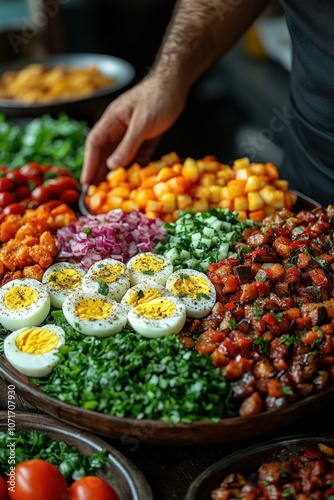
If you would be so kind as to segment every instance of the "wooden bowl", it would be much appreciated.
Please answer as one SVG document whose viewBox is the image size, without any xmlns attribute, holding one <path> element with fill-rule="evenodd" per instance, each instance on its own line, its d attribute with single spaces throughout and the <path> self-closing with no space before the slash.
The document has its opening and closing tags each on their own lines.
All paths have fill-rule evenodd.
<svg viewBox="0 0 334 500">
<path fill-rule="evenodd" d="M 280 438 L 236 452 L 220 460 L 205 470 L 190 486 L 184 500 L 210 500 L 210 492 L 219 487 L 219 485 L 226 476 L 231 473 L 238 472 L 249 478 L 254 474 L 259 466 L 264 462 L 269 462 L 274 460 L 287 459 L 300 454 L 306 446 L 319 444 L 319 442 L 324 443 L 332 447 L 334 446 L 334 433 L 330 435 L 324 434 L 305 436 L 292 436 Z"/>
<path fill-rule="evenodd" d="M 187 445 L 214 444 L 228 442 L 233 442 L 264 434 L 290 424 L 318 409 L 334 398 L 334 384 L 314 395 L 305 398 L 280 410 L 260 413 L 249 417 L 237 417 L 221 419 L 217 424 L 209 421 L 198 421 L 187 424 L 169 424 L 159 420 L 139 420 L 131 418 L 120 418 L 110 415 L 80 408 L 63 402 L 44 393 L 25 376 L 21 374 L 9 364 L 2 353 L 0 357 L 0 374 L 9 383 L 15 385 L 18 393 L 31 404 L 48 414 L 62 421 L 92 432 L 120 440 L 133 440 L 144 443 L 168 445 Z"/>
<path fill-rule="evenodd" d="M 57 441 L 61 441 L 78 448 L 79 452 L 85 455 L 90 454 L 94 454 L 104 449 L 108 451 L 108 457 L 110 461 L 110 465 L 98 475 L 106 479 L 108 476 L 113 478 L 112 485 L 115 489 L 122 500 L 153 500 L 153 496 L 151 490 L 142 473 L 127 459 L 118 451 L 102 440 L 90 434 L 83 434 L 79 431 L 57 421 L 48 416 L 32 414 L 33 413 L 16 412 L 14 417 L 16 430 L 31 431 L 36 431 L 45 434 L 50 438 Z M 4 411 L 0 413 L 0 431 L 6 431 L 8 428 L 8 412 Z"/>
</svg>

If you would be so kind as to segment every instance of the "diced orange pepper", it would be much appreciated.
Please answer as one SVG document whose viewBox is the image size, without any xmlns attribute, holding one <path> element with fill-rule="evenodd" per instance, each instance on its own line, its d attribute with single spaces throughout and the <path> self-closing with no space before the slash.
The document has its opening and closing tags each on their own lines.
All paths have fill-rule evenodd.
<svg viewBox="0 0 334 500">
<path fill-rule="evenodd" d="M 259 209 L 261 210 L 250 211 L 247 217 L 256 222 L 262 222 L 265 216 L 265 213 L 263 209 Z"/>
<path fill-rule="evenodd" d="M 141 189 L 141 188 L 137 190 L 137 195 L 134 201 L 138 204 L 140 210 L 144 209 L 148 200 L 156 199 L 155 198 L 154 193 L 152 189 Z"/>
<path fill-rule="evenodd" d="M 167 193 L 162 195 L 160 200 L 161 204 L 161 211 L 164 213 L 171 213 L 175 211 L 176 207 L 176 195 L 172 193 Z"/>
<path fill-rule="evenodd" d="M 135 202 L 132 200 L 124 200 L 121 206 L 121 209 L 125 212 L 130 212 L 136 210 L 138 211 L 139 209 L 139 205 Z"/>
<path fill-rule="evenodd" d="M 269 162 L 268 161 L 265 165 L 265 168 L 266 174 L 270 180 L 275 180 L 279 178 L 279 173 L 277 168 L 273 163 Z"/>
<path fill-rule="evenodd" d="M 127 172 L 125 168 L 123 167 L 119 167 L 116 169 L 111 171 L 107 174 L 106 178 L 108 182 L 111 187 L 116 187 L 118 186 L 120 182 L 127 181 Z"/>
<path fill-rule="evenodd" d="M 170 179 L 166 181 L 166 185 L 168 186 L 170 192 L 171 192 L 177 195 L 177 194 L 181 194 L 185 193 L 189 191 L 191 185 L 190 181 L 185 178 L 181 176 L 177 176 Z"/>
<path fill-rule="evenodd" d="M 141 187 L 145 189 L 146 188 L 151 188 L 155 185 L 157 184 L 157 175 L 153 175 L 148 177 L 141 183 Z"/>
<path fill-rule="evenodd" d="M 153 165 L 148 165 L 150 166 L 143 167 L 140 172 L 140 176 L 141 182 L 142 182 L 149 177 L 154 175 L 156 176 L 159 172 L 159 168 Z"/>
<path fill-rule="evenodd" d="M 186 194 L 181 194 L 177 195 L 177 205 L 178 209 L 182 210 L 186 210 L 186 209 L 191 207 L 193 202 L 193 200 L 192 195 L 184 193 Z"/>
</svg>

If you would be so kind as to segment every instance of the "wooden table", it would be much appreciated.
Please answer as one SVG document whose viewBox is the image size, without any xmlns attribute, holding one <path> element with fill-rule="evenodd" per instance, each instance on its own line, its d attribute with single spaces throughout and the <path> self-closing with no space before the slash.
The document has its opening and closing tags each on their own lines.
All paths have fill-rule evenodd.
<svg viewBox="0 0 334 500">
<path fill-rule="evenodd" d="M 121 443 L 117 441 L 103 438 L 121 452 L 143 472 L 153 491 L 155 500 L 182 500 L 191 482 L 203 471 L 212 464 L 233 452 L 274 438 L 303 434 L 330 433 L 334 436 L 333 409 L 333 403 L 329 403 L 305 418 L 289 426 L 268 434 L 241 442 L 230 443 L 205 446 L 196 446 L 196 444 L 186 447 L 152 446 L 146 445 L 144 441 L 132 440 L 127 443 Z M 0 410 L 7 409 L 7 387 L 5 382 L 0 379 Z M 16 410 L 41 413 L 18 395 Z"/>
</svg>

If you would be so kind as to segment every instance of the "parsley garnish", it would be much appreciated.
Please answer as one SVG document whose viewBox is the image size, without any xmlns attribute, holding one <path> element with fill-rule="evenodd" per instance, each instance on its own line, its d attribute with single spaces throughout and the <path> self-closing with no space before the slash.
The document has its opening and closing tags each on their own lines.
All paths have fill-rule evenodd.
<svg viewBox="0 0 334 500">
<path fill-rule="evenodd" d="M 207 294 L 198 292 L 196 295 L 197 300 L 198 299 L 203 298 L 207 300 L 211 299 L 209 298 L 211 297 Z"/>
<path fill-rule="evenodd" d="M 85 227 L 83 230 L 83 232 L 87 234 L 88 235 L 92 234 L 91 233 L 91 229 L 89 227 Z"/>
<path fill-rule="evenodd" d="M 237 254 L 238 258 L 241 258 L 241 254 L 244 253 L 250 253 L 251 251 L 252 250 L 248 247 L 241 247 L 239 248 L 238 249 Z"/>
<path fill-rule="evenodd" d="M 269 350 L 270 342 L 262 337 L 257 337 L 253 342 L 254 345 L 259 345 L 261 353 L 264 354 L 268 354 Z"/>
<path fill-rule="evenodd" d="M 283 387 L 282 385 L 282 390 L 283 394 L 290 396 L 294 395 L 293 394 L 293 392 L 290 386 L 288 386 L 284 385 Z M 287 477 L 285 476 L 280 476 L 283 477 Z"/>
<path fill-rule="evenodd" d="M 237 324 L 237 322 L 235 318 L 233 318 L 229 320 L 230 329 L 233 330 L 236 328 Z"/>
<path fill-rule="evenodd" d="M 50 278 L 50 280 L 56 282 L 58 279 L 58 275 L 55 273 L 53 273 Z"/>
<path fill-rule="evenodd" d="M 144 297 L 144 293 L 143 290 L 140 289 L 137 294 L 137 298 L 140 299 Z"/>
<path fill-rule="evenodd" d="M 144 270 L 143 269 L 142 274 L 149 275 L 154 275 L 154 271 L 150 269 L 146 270 Z"/>
<path fill-rule="evenodd" d="M 189 275 L 187 274 L 181 274 L 180 277 L 182 279 L 189 279 Z"/>
<path fill-rule="evenodd" d="M 102 295 L 107 296 L 109 292 L 109 286 L 99 277 L 97 281 L 98 283 L 98 292 Z"/>
</svg>

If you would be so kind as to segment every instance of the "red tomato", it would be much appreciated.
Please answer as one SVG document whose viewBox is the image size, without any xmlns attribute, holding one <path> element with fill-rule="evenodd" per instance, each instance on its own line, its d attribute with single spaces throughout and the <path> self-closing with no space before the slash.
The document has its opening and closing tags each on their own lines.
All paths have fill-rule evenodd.
<svg viewBox="0 0 334 500">
<path fill-rule="evenodd" d="M 44 185 L 49 187 L 52 188 L 53 192 L 58 195 L 59 195 L 66 190 L 71 189 L 78 190 L 79 188 L 78 182 L 74 179 L 74 178 L 65 176 L 62 176 L 46 181 Z"/>
<path fill-rule="evenodd" d="M 37 204 L 42 204 L 54 198 L 53 192 L 47 187 L 49 186 L 37 186 L 31 193 L 31 198 L 36 201 L 39 203 Z"/>
<path fill-rule="evenodd" d="M 17 200 L 20 201 L 26 198 L 30 197 L 31 192 L 29 188 L 26 186 L 18 186 L 15 191 L 15 195 Z"/>
<path fill-rule="evenodd" d="M 3 208 L 12 203 L 15 203 L 16 200 L 14 195 L 13 194 L 6 191 L 0 193 L 0 208 Z"/>
<path fill-rule="evenodd" d="M 15 184 L 12 179 L 11 179 L 7 177 L 4 177 L 0 179 L 0 192 L 5 191 L 12 192 L 15 188 Z"/>
<path fill-rule="evenodd" d="M 17 214 L 22 215 L 24 214 L 27 207 L 24 204 L 20 203 L 12 203 L 8 205 L 3 209 L 3 214 L 7 215 L 10 214 Z"/>
<path fill-rule="evenodd" d="M 65 479 L 58 469 L 47 461 L 39 459 L 32 459 L 20 463 L 15 466 L 15 491 L 9 491 L 9 500 L 65 500 L 67 493 L 67 483 Z"/>
<path fill-rule="evenodd" d="M 100 478 L 95 476 L 86 476 L 78 480 L 73 483 L 68 490 L 68 500 L 119 500 L 119 497 L 115 491 L 107 482 Z"/>
<path fill-rule="evenodd" d="M 7 500 L 8 498 L 7 488 L 7 484 L 5 480 L 1 475 L 0 477 L 0 500 Z"/>
<path fill-rule="evenodd" d="M 15 170 L 8 172 L 6 175 L 7 178 L 13 180 L 16 185 L 26 185 L 27 183 L 27 177 L 23 176 L 20 172 L 19 170 Z"/>
<path fill-rule="evenodd" d="M 73 189 L 66 189 L 60 196 L 60 200 L 68 205 L 72 207 L 76 205 L 78 203 L 79 197 L 79 193 L 77 190 Z"/>
<path fill-rule="evenodd" d="M 41 168 L 39 164 L 35 162 L 30 162 L 19 169 L 19 171 L 23 176 L 27 177 L 40 176 L 42 172 Z"/>
<path fill-rule="evenodd" d="M 70 170 L 65 167 L 59 166 L 49 166 L 49 168 L 44 172 L 45 177 L 50 178 L 55 178 L 61 176 L 72 177 L 72 174 Z"/>
</svg>

